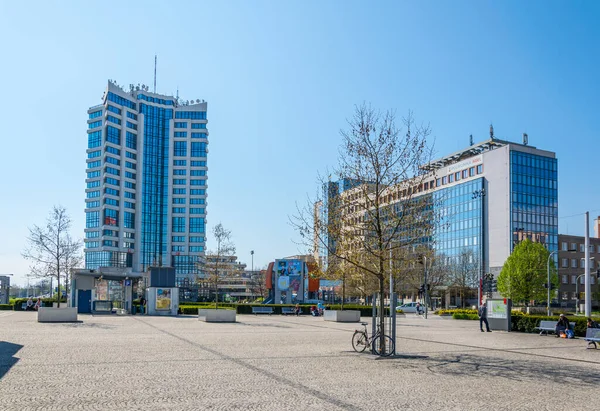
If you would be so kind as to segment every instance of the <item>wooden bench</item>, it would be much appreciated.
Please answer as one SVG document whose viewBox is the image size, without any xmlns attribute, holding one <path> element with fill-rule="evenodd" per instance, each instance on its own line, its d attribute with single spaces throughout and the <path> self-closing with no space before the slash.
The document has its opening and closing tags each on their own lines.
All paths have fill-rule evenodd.
<svg viewBox="0 0 600 411">
<path fill-rule="evenodd" d="M 289 315 L 289 314 L 293 315 L 297 314 L 296 311 L 295 307 L 282 307 L 282 314 L 285 315 Z M 301 308 L 298 309 L 300 310 L 298 314 L 301 314 L 302 312 Z"/>
<path fill-rule="evenodd" d="M 539 326 L 534 328 L 540 330 L 540 335 L 543 335 L 544 331 L 548 336 L 548 332 L 555 332 L 556 328 L 556 325 L 558 321 L 541 321 Z M 575 326 L 575 322 L 570 322 L 569 325 L 569 329 L 574 330 Z"/>
<path fill-rule="evenodd" d="M 592 344 L 596 349 L 597 347 L 596 343 L 600 343 L 600 328 L 587 328 L 585 340 L 588 341 L 588 347 L 589 349 Z"/>
<path fill-rule="evenodd" d="M 257 314 L 267 314 L 271 315 L 273 312 L 273 307 L 252 307 L 252 313 L 256 315 Z"/>
</svg>

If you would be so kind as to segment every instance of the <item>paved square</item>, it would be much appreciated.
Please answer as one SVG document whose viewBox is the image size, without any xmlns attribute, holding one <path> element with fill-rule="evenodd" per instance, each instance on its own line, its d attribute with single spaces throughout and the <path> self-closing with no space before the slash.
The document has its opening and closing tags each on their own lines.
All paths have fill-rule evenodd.
<svg viewBox="0 0 600 411">
<path fill-rule="evenodd" d="M 208 324 L 191 317 L 170 318 L 139 316 L 79 316 L 84 322 L 75 324 L 37 324 L 35 312 L 0 312 L 0 410 L 67 410 L 78 409 L 123 410 L 185 409 L 260 410 L 338 409 L 355 410 L 455 410 L 510 409 L 515 410 L 598 409 L 597 394 L 600 384 L 600 350 L 587 350 L 583 339 L 567 340 L 529 334 L 497 332 L 480 333 L 477 322 L 446 319 L 433 316 L 427 320 L 411 315 L 398 319 L 397 350 L 404 355 L 391 359 L 378 359 L 368 354 L 357 354 L 352 350 L 351 335 L 357 324 L 325 323 L 322 318 L 239 315 L 237 324 Z"/>
</svg>

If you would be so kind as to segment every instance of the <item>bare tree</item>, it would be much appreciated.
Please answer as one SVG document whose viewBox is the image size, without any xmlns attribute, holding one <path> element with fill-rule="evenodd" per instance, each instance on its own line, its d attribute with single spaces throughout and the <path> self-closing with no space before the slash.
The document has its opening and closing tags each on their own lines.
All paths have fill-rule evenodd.
<svg viewBox="0 0 600 411">
<path fill-rule="evenodd" d="M 209 282 L 214 285 L 215 299 L 215 308 L 218 308 L 218 292 L 219 284 L 222 278 L 223 277 L 232 273 L 227 273 L 227 269 L 230 265 L 228 256 L 229 257 L 235 256 L 236 248 L 231 239 L 231 231 L 224 228 L 221 222 L 212 228 L 212 230 L 216 245 L 216 249 L 207 253 L 206 259 L 207 271 L 209 271 Z"/>
<path fill-rule="evenodd" d="M 370 284 L 369 278 L 375 280 L 380 297 L 379 324 L 382 336 L 380 342 L 381 346 L 385 347 L 385 317 L 384 294 L 386 290 L 386 282 L 395 259 L 431 236 L 433 225 L 433 196 L 427 193 L 429 185 L 433 186 L 435 176 L 421 167 L 431 161 L 431 149 L 426 145 L 430 131 L 428 127 L 416 125 L 411 114 L 403 120 L 404 130 L 402 135 L 396 124 L 396 119 L 393 111 L 382 115 L 365 104 L 356 108 L 354 116 L 349 122 L 349 129 L 341 132 L 343 143 L 340 148 L 338 164 L 333 173 L 337 181 L 331 181 L 331 174 L 326 180 L 321 178 L 319 182 L 324 189 L 316 199 L 309 199 L 305 207 L 298 207 L 298 214 L 290 219 L 306 245 L 313 248 L 323 266 L 322 271 L 348 270 L 346 275 L 362 278 L 364 284 Z M 327 254 L 327 259 L 322 258 L 321 254 Z"/>
<path fill-rule="evenodd" d="M 473 250 L 465 248 L 461 251 L 459 255 L 454 258 L 449 258 L 447 264 L 450 268 L 451 274 L 451 283 L 458 293 L 461 299 L 461 307 L 465 309 L 465 303 L 467 296 L 477 285 L 480 273 L 480 262 Z"/>
<path fill-rule="evenodd" d="M 61 276 L 64 275 L 66 280 L 71 269 L 81 264 L 81 252 L 82 242 L 71 237 L 69 231 L 71 227 L 71 220 L 64 206 L 54 206 L 44 226 L 34 225 L 30 227 L 26 245 L 21 255 L 31 263 L 30 270 L 35 277 L 42 278 L 57 278 L 57 288 L 59 292 L 58 304 L 60 308 L 60 284 Z"/>
</svg>

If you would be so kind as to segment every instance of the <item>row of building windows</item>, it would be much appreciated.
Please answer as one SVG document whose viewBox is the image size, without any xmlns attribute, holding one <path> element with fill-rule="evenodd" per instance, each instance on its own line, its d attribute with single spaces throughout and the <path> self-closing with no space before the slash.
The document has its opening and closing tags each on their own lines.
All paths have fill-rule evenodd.
<svg viewBox="0 0 600 411">
<path fill-rule="evenodd" d="M 102 155 L 102 151 L 100 150 L 96 150 L 98 151 L 93 151 L 88 153 L 87 157 L 88 159 L 100 157 Z"/>
<path fill-rule="evenodd" d="M 136 121 L 138 120 L 138 118 L 137 114 L 133 113 L 129 111 L 127 111 L 127 117 L 132 119 Z"/>
<path fill-rule="evenodd" d="M 187 128 L 187 124 L 189 124 L 186 122 L 175 122 L 174 125 L 175 128 Z"/>
<path fill-rule="evenodd" d="M 111 92 L 109 92 L 107 96 L 108 101 L 111 101 L 122 106 L 128 107 L 129 108 L 133 110 L 136 110 L 136 104 L 126 99 Z"/>
<path fill-rule="evenodd" d="M 176 131 L 175 133 L 174 131 L 174 137 L 187 137 L 187 132 Z"/>
<path fill-rule="evenodd" d="M 87 173 L 87 177 L 88 179 L 98 177 L 101 175 L 101 171 L 100 170 L 96 170 L 96 171 L 89 172 Z M 91 163 L 88 163 L 88 167 L 90 165 Z"/>
<path fill-rule="evenodd" d="M 122 267 L 132 267 L 132 254 L 124 252 L 108 251 L 101 251 L 99 252 L 87 252 L 85 255 L 85 269 L 96 269 L 101 266 Z"/>
<path fill-rule="evenodd" d="M 108 163 L 113 164 L 119 166 L 120 164 L 120 160 L 117 159 L 109 156 L 106 156 L 105 159 L 105 163 Z"/>
<path fill-rule="evenodd" d="M 88 128 L 91 129 L 96 128 L 102 126 L 102 121 L 96 121 L 88 124 Z"/>
<path fill-rule="evenodd" d="M 201 198 L 190 198 L 189 200 L 189 204 L 194 205 L 205 204 L 205 199 Z M 172 203 L 175 204 L 186 204 L 186 198 L 177 197 L 173 197 Z"/>
<path fill-rule="evenodd" d="M 194 129 L 206 129 L 206 123 L 194 123 L 194 121 L 191 125 L 191 128 Z"/>
<path fill-rule="evenodd" d="M 126 146 L 129 148 L 133 149 L 137 149 L 137 134 L 133 133 L 129 131 L 126 131 Z"/>
<path fill-rule="evenodd" d="M 174 101 L 172 100 L 168 100 L 145 95 L 146 94 L 141 94 L 141 93 L 137 95 L 137 98 L 143 100 L 154 103 L 173 106 L 174 105 Z"/>
<path fill-rule="evenodd" d="M 570 244 L 566 242 L 561 242 L 561 251 L 575 251 L 579 250 L 579 252 L 585 252 L 585 244 L 583 244 L 579 243 L 579 244 L 572 242 Z M 595 252 L 600 253 L 600 244 L 596 245 L 590 244 L 589 247 L 590 253 L 594 253 Z"/>
<path fill-rule="evenodd" d="M 120 145 L 120 131 L 119 129 L 112 126 L 107 126 L 106 131 L 106 141 L 112 143 L 116 145 Z"/>
<path fill-rule="evenodd" d="M 204 229 L 205 229 L 204 225 L 205 223 L 204 218 L 196 217 L 190 217 L 189 220 L 189 233 L 204 233 Z M 172 217 L 172 232 L 185 232 L 186 224 L 186 217 Z"/>
<path fill-rule="evenodd" d="M 207 134 L 205 133 L 192 132 L 191 135 L 192 138 L 207 138 Z"/>
<path fill-rule="evenodd" d="M 108 105 L 107 108 L 107 110 L 116 114 L 121 115 L 121 109 L 118 108 L 114 106 L 110 105 Z"/>
<path fill-rule="evenodd" d="M 126 171 L 125 173 L 125 177 L 127 178 L 134 179 L 135 181 L 136 177 L 136 174 L 129 171 Z"/>
<path fill-rule="evenodd" d="M 98 201 L 91 201 L 86 203 L 86 208 L 95 208 L 100 206 L 100 202 Z"/>
<path fill-rule="evenodd" d="M 190 189 L 190 195 L 205 195 L 206 191 L 205 189 Z M 185 195 L 186 193 L 186 188 L 173 188 L 172 193 L 175 195 Z"/>
<path fill-rule="evenodd" d="M 102 114 L 102 110 L 98 110 L 100 111 L 96 111 L 89 114 L 89 119 L 93 119 L 101 116 Z"/>
<path fill-rule="evenodd" d="M 97 130 L 99 131 L 95 131 L 88 134 L 88 148 L 93 148 L 100 147 L 101 143 L 101 139 L 102 135 L 101 131 Z"/>
<path fill-rule="evenodd" d="M 574 284 L 573 285 L 577 283 L 577 278 L 578 276 L 580 280 L 579 284 L 585 284 L 585 276 L 583 275 L 579 276 L 575 275 L 571 275 L 570 278 L 570 284 Z M 562 284 L 569 284 L 569 276 L 563 273 L 562 278 Z M 592 275 L 590 277 L 590 282 L 592 285 L 595 284 L 595 280 L 596 276 Z"/>
<path fill-rule="evenodd" d="M 173 207 L 171 211 L 175 214 L 185 214 L 186 212 L 186 208 L 184 207 Z M 190 208 L 189 211 L 190 214 L 204 214 L 205 212 L 205 208 Z"/>
<path fill-rule="evenodd" d="M 204 247 L 202 246 L 189 246 L 188 248 L 189 252 L 202 252 L 204 251 Z M 172 246 L 172 252 L 185 252 L 185 246 Z"/>
<path fill-rule="evenodd" d="M 197 161 L 193 160 L 191 161 L 190 162 L 190 166 L 193 167 L 205 167 L 207 163 L 205 162 L 207 161 Z M 176 166 L 186 166 L 187 164 L 187 160 L 176 159 L 174 160 L 173 161 L 173 165 Z"/>
<path fill-rule="evenodd" d="M 134 129 L 132 130 L 137 130 L 137 125 L 129 121 L 126 122 L 126 127 L 129 128 Z"/>
<path fill-rule="evenodd" d="M 120 150 L 111 146 L 106 146 L 105 148 L 105 152 L 111 153 L 116 155 L 120 155 Z"/>
<path fill-rule="evenodd" d="M 104 179 L 105 183 L 117 186 L 119 186 L 120 182 L 119 180 L 114 178 L 108 177 L 107 177 Z"/>
<path fill-rule="evenodd" d="M 206 112 L 204 111 L 176 111 L 175 116 L 176 119 L 187 119 L 202 120 L 206 120 Z"/>
</svg>

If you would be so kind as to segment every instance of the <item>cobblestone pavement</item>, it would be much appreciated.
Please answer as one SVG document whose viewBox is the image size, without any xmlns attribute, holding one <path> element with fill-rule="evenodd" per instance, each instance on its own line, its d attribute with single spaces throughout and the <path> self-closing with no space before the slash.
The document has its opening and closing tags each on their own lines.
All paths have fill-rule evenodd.
<svg viewBox="0 0 600 411">
<path fill-rule="evenodd" d="M 0 312 L 0 410 L 139 410 L 178 409 L 195 410 L 298 410 L 302 409 L 353 410 L 479 410 L 491 408 L 499 410 L 599 409 L 591 401 L 600 385 L 600 350 L 587 350 L 583 339 L 567 340 L 531 334 L 497 332 L 480 333 L 477 322 L 412 316 L 398 319 L 397 358 L 380 359 L 368 354 L 357 354 L 351 348 L 351 336 L 357 325 L 325 322 L 319 317 L 239 316 L 237 324 L 207 324 L 192 317 L 102 316 L 79 315 L 82 322 L 74 324 L 42 324 L 35 321 L 35 313 L 17 312 Z"/>
</svg>

